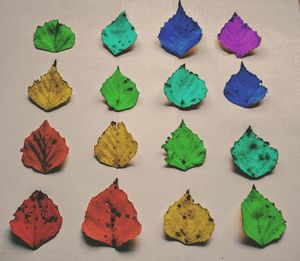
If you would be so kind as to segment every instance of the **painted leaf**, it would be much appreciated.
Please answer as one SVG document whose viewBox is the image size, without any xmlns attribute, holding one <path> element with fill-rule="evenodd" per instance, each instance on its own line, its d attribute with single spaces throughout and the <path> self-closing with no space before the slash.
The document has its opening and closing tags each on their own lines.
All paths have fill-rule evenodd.
<svg viewBox="0 0 300 261">
<path fill-rule="evenodd" d="M 113 75 L 108 78 L 103 84 L 100 91 L 105 100 L 111 108 L 117 111 L 121 111 L 129 109 L 135 106 L 139 97 L 139 93 L 136 87 L 136 84 L 128 78 L 123 75 L 120 70 L 118 66 Z"/>
<path fill-rule="evenodd" d="M 161 29 L 158 37 L 162 46 L 166 51 L 179 57 L 183 57 L 188 51 L 198 43 L 199 43 L 202 37 L 202 30 L 197 23 L 191 17 L 187 16 L 182 6 L 180 0 L 178 3 L 178 8 L 176 14 L 167 21 Z"/>
<path fill-rule="evenodd" d="M 255 134 L 250 125 L 249 127 L 238 141 L 236 141 L 231 149 L 231 153 L 233 158 L 234 164 L 244 173 L 251 178 L 255 179 L 262 177 L 267 174 L 274 169 L 277 163 L 278 159 L 278 152 L 275 148 L 271 147 L 269 143 L 260 138 Z"/>
<path fill-rule="evenodd" d="M 43 26 L 38 26 L 34 34 L 34 42 L 35 48 L 55 53 L 60 52 L 73 47 L 75 43 L 75 35 L 72 31 L 70 27 L 62 24 L 57 20 L 50 20 L 52 21 L 45 22 Z"/>
<path fill-rule="evenodd" d="M 33 249 L 37 249 L 38 248 L 56 235 L 59 231 L 61 227 L 62 223 L 62 218 L 57 207 L 53 202 L 47 195 L 40 191 L 35 190 L 29 198 L 23 201 L 22 205 L 18 208 L 14 214 L 15 217 L 16 218 L 10 221 L 10 226 L 13 234 L 25 242 L 29 246 Z"/>
<path fill-rule="evenodd" d="M 198 77 L 198 75 L 186 69 L 185 64 L 179 67 L 172 75 L 167 81 L 164 86 L 164 92 L 170 102 L 174 104 L 180 108 L 187 108 L 194 105 L 199 103 L 206 97 L 207 89 L 204 81 Z"/>
<path fill-rule="evenodd" d="M 252 189 L 245 200 L 241 203 L 242 219 L 243 229 L 246 235 L 252 239 L 256 242 L 261 246 L 265 246 L 275 240 L 279 239 L 284 232 L 286 228 L 286 223 L 280 210 L 275 207 L 274 203 L 271 202 L 256 190 L 255 186 L 253 185 Z"/>
<path fill-rule="evenodd" d="M 207 209 L 203 208 L 200 204 L 194 202 L 188 190 L 179 200 L 174 202 L 168 209 L 164 217 L 164 231 L 169 237 L 188 245 L 205 242 L 209 240 L 213 231 L 215 226 L 214 221 L 211 217 Z"/>
<path fill-rule="evenodd" d="M 127 165 L 130 160 L 134 157 L 137 151 L 138 146 L 137 142 L 133 139 L 132 135 L 128 132 L 124 123 L 122 122 L 118 123 L 112 122 L 111 123 L 108 128 L 102 134 L 94 148 L 94 152 L 96 157 L 101 163 L 117 168 L 123 167 Z"/>
<path fill-rule="evenodd" d="M 175 131 L 171 133 L 172 137 L 168 137 L 166 143 L 161 147 L 167 152 L 167 158 L 164 159 L 168 165 L 185 171 L 193 167 L 202 165 L 205 159 L 206 155 L 206 150 L 202 140 L 186 126 L 185 122 L 182 120 L 181 124 Z"/>
<path fill-rule="evenodd" d="M 53 128 L 49 124 L 46 119 L 38 129 L 34 131 L 25 139 L 23 148 L 21 149 L 22 155 L 22 161 L 25 166 L 33 169 L 41 173 L 47 174 L 53 171 L 58 167 L 64 162 L 69 151 L 69 149 L 66 144 L 65 138 L 61 137 L 59 133 Z"/>
<path fill-rule="evenodd" d="M 57 70 L 56 63 L 56 59 L 54 63 L 46 75 L 41 76 L 41 80 L 34 81 L 33 85 L 28 88 L 28 94 L 30 98 L 35 104 L 41 108 L 46 111 L 50 111 L 59 107 L 65 104 L 69 101 L 72 94 L 72 89 L 65 80 L 64 81 Z"/>
<path fill-rule="evenodd" d="M 225 84 L 224 94 L 227 99 L 233 103 L 246 108 L 253 107 L 262 100 L 265 96 L 267 92 L 267 88 L 262 85 L 262 81 L 254 74 L 253 74 L 247 70 L 241 61 L 241 66 L 238 73 L 231 76 L 230 80 Z"/>
<path fill-rule="evenodd" d="M 102 30 L 101 37 L 102 41 L 106 47 L 110 50 L 113 55 L 117 55 L 125 51 L 126 50 L 136 42 L 137 36 L 135 29 L 129 21 L 126 15 L 125 11 L 124 11 L 119 14 L 119 16 L 112 23 L 107 26 Z"/>
<path fill-rule="evenodd" d="M 123 190 L 119 189 L 118 182 L 118 178 L 110 186 L 91 199 L 85 214 L 85 219 L 82 225 L 82 230 L 87 237 L 113 247 L 118 248 L 127 242 L 136 238 L 141 232 L 142 226 L 137 219 L 137 212 L 132 203 L 128 199 L 127 195 Z"/>
<path fill-rule="evenodd" d="M 235 12 L 232 17 L 224 26 L 221 31 L 218 35 L 218 39 L 223 47 L 229 51 L 235 53 L 238 58 L 241 58 L 248 54 L 251 51 L 259 46 L 261 42 L 261 37 L 254 31 L 245 23 L 243 21 Z"/>
</svg>

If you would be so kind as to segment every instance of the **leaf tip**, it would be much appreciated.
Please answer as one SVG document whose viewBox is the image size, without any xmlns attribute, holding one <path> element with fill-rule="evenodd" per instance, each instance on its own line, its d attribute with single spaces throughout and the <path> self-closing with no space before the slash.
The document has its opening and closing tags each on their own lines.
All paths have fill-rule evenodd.
<svg viewBox="0 0 300 261">
<path fill-rule="evenodd" d="M 52 66 L 55 67 L 57 66 L 57 60 L 56 58 Z"/>
</svg>

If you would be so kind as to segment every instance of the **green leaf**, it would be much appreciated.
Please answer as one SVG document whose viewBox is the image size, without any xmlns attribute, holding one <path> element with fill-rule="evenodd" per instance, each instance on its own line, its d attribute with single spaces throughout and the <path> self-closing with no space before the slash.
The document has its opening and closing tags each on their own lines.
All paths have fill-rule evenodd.
<svg viewBox="0 0 300 261">
<path fill-rule="evenodd" d="M 164 86 L 164 92 L 170 102 L 174 104 L 180 108 L 187 108 L 191 106 L 199 103 L 206 97 L 207 89 L 204 81 L 198 77 L 198 75 L 190 71 L 185 68 L 185 63 L 177 69 L 167 81 Z"/>
<path fill-rule="evenodd" d="M 136 87 L 136 84 L 122 74 L 118 66 L 113 75 L 108 78 L 103 84 L 100 91 L 105 100 L 111 108 L 117 111 L 121 111 L 129 109 L 135 106 L 139 97 L 139 93 Z"/>
<path fill-rule="evenodd" d="M 75 34 L 71 30 L 71 28 L 67 26 L 62 24 L 57 20 L 51 20 L 50 22 L 45 22 L 43 26 L 38 26 L 34 34 L 34 44 L 36 48 L 47 51 L 57 53 L 55 52 L 60 52 L 73 47 L 75 43 Z"/>
<path fill-rule="evenodd" d="M 172 137 L 168 137 L 166 143 L 162 147 L 167 153 L 167 158 L 164 158 L 169 166 L 175 167 L 181 170 L 187 170 L 193 167 L 202 165 L 205 159 L 206 155 L 206 150 L 204 146 L 203 141 L 194 133 L 188 128 L 186 126 L 185 122 L 182 120 L 181 124 L 175 131 L 171 133 Z"/>
<path fill-rule="evenodd" d="M 127 18 L 125 11 L 124 11 L 119 14 L 119 16 L 114 21 L 103 29 L 101 35 L 102 40 L 105 46 L 110 50 L 113 55 L 117 55 L 121 53 L 127 49 L 132 45 L 133 45 L 137 38 L 137 35 L 134 28 Z"/>
<path fill-rule="evenodd" d="M 276 208 L 274 204 L 260 194 L 253 185 L 252 189 L 245 200 L 241 203 L 242 219 L 243 229 L 246 235 L 255 241 L 261 246 L 265 246 L 275 240 L 279 239 L 284 232 L 286 228 L 286 222 L 283 217 L 281 211 Z"/>
<path fill-rule="evenodd" d="M 231 153 L 235 164 L 241 171 L 251 178 L 255 179 L 262 177 L 270 172 L 276 166 L 278 159 L 278 151 L 272 147 L 271 147 L 269 143 L 260 138 L 252 131 L 251 126 L 249 127 L 238 141 L 236 141 L 231 149 Z"/>
</svg>

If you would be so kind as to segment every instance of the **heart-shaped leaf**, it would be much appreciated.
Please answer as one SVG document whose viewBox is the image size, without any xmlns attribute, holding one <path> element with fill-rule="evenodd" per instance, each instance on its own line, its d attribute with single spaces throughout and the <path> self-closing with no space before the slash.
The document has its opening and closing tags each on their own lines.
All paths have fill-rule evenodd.
<svg viewBox="0 0 300 261">
<path fill-rule="evenodd" d="M 102 134 L 94 148 L 94 152 L 97 159 L 102 163 L 113 167 L 118 168 L 126 166 L 129 161 L 134 157 L 137 151 L 138 146 L 137 142 L 133 139 L 132 135 L 128 132 L 124 123 L 122 122 L 118 123 L 112 122 L 111 123 L 108 128 Z"/>
<path fill-rule="evenodd" d="M 274 169 L 277 163 L 278 159 L 278 152 L 275 148 L 271 147 L 269 143 L 260 138 L 255 134 L 250 125 L 249 127 L 238 141 L 236 141 L 231 149 L 231 153 L 235 164 L 241 171 L 251 178 L 255 179 L 262 177 Z"/>
<path fill-rule="evenodd" d="M 33 85 L 28 88 L 28 94 L 30 98 L 35 104 L 41 108 L 46 111 L 50 111 L 59 107 L 65 104 L 69 101 L 72 94 L 72 89 L 67 82 L 63 80 L 57 70 L 56 63 L 56 59 L 54 63 L 46 75 L 41 76 L 41 80 L 34 81 Z"/>
<path fill-rule="evenodd" d="M 111 108 L 117 111 L 121 111 L 129 109 L 135 106 L 139 97 L 139 93 L 136 87 L 136 84 L 128 78 L 123 75 L 120 70 L 118 66 L 113 75 L 108 78 L 103 84 L 100 91 L 105 100 Z"/>
<path fill-rule="evenodd" d="M 85 219 L 82 225 L 82 230 L 87 237 L 113 247 L 118 248 L 127 242 L 136 238 L 140 234 L 142 226 L 137 219 L 137 212 L 132 203 L 128 199 L 127 195 L 123 190 L 119 189 L 118 182 L 118 178 L 109 187 L 91 199 L 85 214 Z"/>
<path fill-rule="evenodd" d="M 267 88 L 262 85 L 262 81 L 254 74 L 253 74 L 247 70 L 241 61 L 241 66 L 238 73 L 231 76 L 230 80 L 225 84 L 224 94 L 227 99 L 233 103 L 246 108 L 252 107 L 262 100 L 265 96 L 267 92 Z"/>
<path fill-rule="evenodd" d="M 202 37 L 202 30 L 197 23 L 191 17 L 187 16 L 181 4 L 180 0 L 179 0 L 178 4 L 178 8 L 176 14 L 167 21 L 161 29 L 158 37 L 163 48 L 170 53 L 175 55 L 179 57 L 183 57 L 188 51 L 198 43 L 199 43 Z"/>
<path fill-rule="evenodd" d="M 36 130 L 34 131 L 25 139 L 23 148 L 21 149 L 22 155 L 22 161 L 25 166 L 33 169 L 41 173 L 46 174 L 54 170 L 64 162 L 69 151 L 69 149 L 66 144 L 65 138 L 61 137 L 59 133 L 53 128 L 49 124 L 46 119 L 41 126 Z"/>
<path fill-rule="evenodd" d="M 43 26 L 38 26 L 34 34 L 34 42 L 35 48 L 47 51 L 57 53 L 55 52 L 60 52 L 73 47 L 75 43 L 75 35 L 72 31 L 70 27 L 62 24 L 57 20 L 50 20 L 52 21 L 45 22 Z"/>
<path fill-rule="evenodd" d="M 245 200 L 241 203 L 242 219 L 243 229 L 246 235 L 252 239 L 256 242 L 261 246 L 265 246 L 275 240 L 279 239 L 284 232 L 286 228 L 286 223 L 280 210 L 275 207 L 274 203 L 271 202 L 257 191 L 254 185 L 253 185 L 252 189 Z"/>
<path fill-rule="evenodd" d="M 179 200 L 174 202 L 168 209 L 164 217 L 164 230 L 167 235 L 172 238 L 185 244 L 189 245 L 197 243 L 202 243 L 208 241 L 210 238 L 215 226 L 214 222 L 209 213 L 207 209 L 203 208 L 200 204 L 194 202 L 188 190 Z"/>
<path fill-rule="evenodd" d="M 19 208 L 14 212 L 15 219 L 10 221 L 10 226 L 13 234 L 25 242 L 29 246 L 33 249 L 37 249 L 38 248 L 56 235 L 59 231 L 61 227 L 62 223 L 62 218 L 57 207 L 53 202 L 47 195 L 40 191 L 35 190 L 29 198 L 25 200 Z"/>
<path fill-rule="evenodd" d="M 126 15 L 125 11 L 124 11 L 119 14 L 119 16 L 114 21 L 103 29 L 101 35 L 102 41 L 106 47 L 110 50 L 113 55 L 117 55 L 123 52 L 131 46 L 133 45 L 137 38 L 137 33 L 136 35 L 135 29 L 129 21 Z"/>
<path fill-rule="evenodd" d="M 171 102 L 180 108 L 187 108 L 191 106 L 199 103 L 205 98 L 207 91 L 204 81 L 198 77 L 198 75 L 190 71 L 185 68 L 185 63 L 177 69 L 167 81 L 164 86 L 164 92 L 170 102 Z"/>
<path fill-rule="evenodd" d="M 172 166 L 184 171 L 189 169 L 193 167 L 202 165 L 205 159 L 206 155 L 206 150 L 202 140 L 186 126 L 185 122 L 182 120 L 181 124 L 175 131 L 171 133 L 172 137 L 168 137 L 167 142 L 161 146 L 167 153 L 167 158 L 164 158 L 168 165 Z"/>
<path fill-rule="evenodd" d="M 254 31 L 245 23 L 243 21 L 235 12 L 232 17 L 224 26 L 221 31 L 218 35 L 218 39 L 223 47 L 229 51 L 235 53 L 238 58 L 242 58 L 252 50 L 256 48 L 260 45 L 261 41 L 261 37 Z"/>
</svg>

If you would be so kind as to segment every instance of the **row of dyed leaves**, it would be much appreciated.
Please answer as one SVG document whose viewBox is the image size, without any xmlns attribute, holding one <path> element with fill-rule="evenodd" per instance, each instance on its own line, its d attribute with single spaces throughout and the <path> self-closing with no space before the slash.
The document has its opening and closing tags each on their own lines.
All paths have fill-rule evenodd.
<svg viewBox="0 0 300 261">
<path fill-rule="evenodd" d="M 58 167 L 62 165 L 68 155 L 69 149 L 64 138 L 45 120 L 40 127 L 25 138 L 24 145 L 21 150 L 22 154 L 22 161 L 24 165 L 44 174 L 51 173 L 58 170 Z M 271 172 L 276 166 L 278 159 L 278 151 L 267 142 L 257 136 L 250 126 L 241 137 L 236 141 L 231 149 L 232 158 L 235 165 L 241 172 L 241 173 L 249 178 L 255 179 L 260 178 Z M 200 166 L 204 163 L 206 156 L 206 149 L 203 142 L 198 135 L 188 128 L 182 119 L 180 126 L 176 129 L 162 146 L 166 153 L 165 161 L 169 166 L 185 171 L 196 166 Z M 118 123 L 112 122 L 99 138 L 94 148 L 94 154 L 100 163 L 117 168 L 125 167 L 128 163 L 137 153 L 138 144 L 127 130 L 126 125 L 122 122 Z"/>
<path fill-rule="evenodd" d="M 82 230 L 85 236 L 95 241 L 117 248 L 121 247 L 128 242 L 134 239 L 141 233 L 142 227 L 137 218 L 137 212 L 132 202 L 128 200 L 127 194 L 119 188 L 117 179 L 110 186 L 91 199 L 85 213 L 85 218 L 82 224 Z M 57 207 L 47 195 L 40 191 L 35 191 L 29 198 L 24 201 L 14 214 L 15 218 L 10 223 L 13 234 L 22 240 L 32 249 L 36 249 L 56 235 L 59 231 L 61 227 L 63 219 Z M 208 210 L 199 204 L 194 202 L 188 190 L 181 198 L 173 203 L 168 209 L 164 216 L 163 223 L 163 227 L 167 236 L 188 245 L 206 242 L 210 239 L 212 233 L 215 227 L 214 221 Z M 260 194 L 253 185 L 252 189 L 245 200 L 241 203 L 242 221 L 242 226 L 245 233 L 249 238 L 255 241 L 258 245 L 263 247 L 280 238 L 286 228 L 286 222 L 283 217 L 281 211 L 276 208 L 274 204 Z"/>
<path fill-rule="evenodd" d="M 164 92 L 169 101 L 175 106 L 181 109 L 186 109 L 191 108 L 197 105 L 206 97 L 207 91 L 205 81 L 199 78 L 198 75 L 186 69 L 185 65 L 181 65 L 168 79 L 164 85 Z M 48 72 L 32 84 L 28 89 L 28 94 L 32 102 L 45 111 L 51 111 L 60 107 L 65 104 L 70 100 L 73 90 L 61 76 L 57 70 L 56 60 Z M 231 76 L 230 80 L 226 84 L 224 90 L 224 94 L 227 99 L 233 103 L 246 108 L 255 106 L 264 98 L 267 92 L 267 88 L 263 86 L 257 76 L 248 71 L 242 62 L 238 73 Z M 121 111 L 130 109 L 136 105 L 139 96 L 139 92 L 134 82 L 130 79 L 122 74 L 118 66 L 115 71 L 102 85 L 100 92 L 111 109 L 117 111 Z"/>
<path fill-rule="evenodd" d="M 199 43 L 203 35 L 201 27 L 191 17 L 187 16 L 182 6 L 180 0 L 176 14 L 167 21 L 161 29 L 158 37 L 163 48 L 170 53 L 183 58 L 188 52 L 192 48 Z M 260 45 L 261 39 L 259 35 L 254 31 L 235 13 L 232 17 L 224 26 L 218 36 L 221 45 L 227 50 L 234 53 L 239 57 L 243 57 Z M 52 52 L 59 52 L 73 47 L 75 43 L 75 35 L 68 26 L 62 24 L 57 20 L 51 20 L 42 26 L 38 26 L 34 34 L 34 43 L 36 48 Z M 129 21 L 124 10 L 114 21 L 102 30 L 101 37 L 103 43 L 110 51 L 114 55 L 118 55 L 127 50 L 135 43 L 137 36 L 135 29 Z"/>
</svg>

